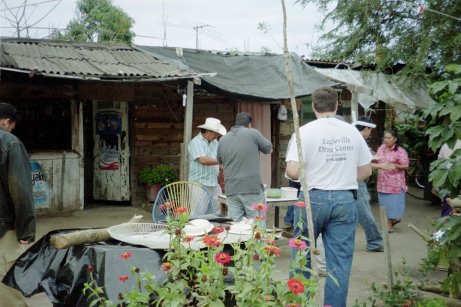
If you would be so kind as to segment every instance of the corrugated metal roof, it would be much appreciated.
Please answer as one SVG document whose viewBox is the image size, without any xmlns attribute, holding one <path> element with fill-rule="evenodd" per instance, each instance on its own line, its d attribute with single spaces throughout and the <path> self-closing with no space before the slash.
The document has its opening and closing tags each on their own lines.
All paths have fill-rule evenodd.
<svg viewBox="0 0 461 307">
<path fill-rule="evenodd" d="M 194 72 L 183 67 L 181 68 L 156 58 L 152 55 L 127 45 L 118 45 L 94 43 L 84 43 L 44 40 L 0 38 L 0 67 L 21 70 L 25 72 L 38 71 L 47 75 L 58 76 L 70 76 L 82 78 L 118 79 L 129 80 L 134 79 L 185 78 L 197 76 Z"/>
</svg>

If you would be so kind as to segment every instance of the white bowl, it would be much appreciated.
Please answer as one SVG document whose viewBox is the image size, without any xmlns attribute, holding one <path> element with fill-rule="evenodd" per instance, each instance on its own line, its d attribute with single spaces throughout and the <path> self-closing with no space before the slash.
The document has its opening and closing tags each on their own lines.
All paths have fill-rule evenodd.
<svg viewBox="0 0 461 307">
<path fill-rule="evenodd" d="M 194 219 L 196 220 L 191 220 L 189 223 L 184 226 L 184 231 L 187 235 L 196 236 L 203 235 L 209 232 L 213 229 L 214 226 L 208 220 L 202 219 Z"/>
<path fill-rule="evenodd" d="M 298 190 L 296 188 L 290 187 L 281 187 L 282 194 L 282 198 L 286 198 L 290 199 L 297 198 L 297 194 Z"/>
<path fill-rule="evenodd" d="M 243 223 L 237 223 L 231 225 L 228 232 L 234 234 L 252 234 L 253 232 L 252 226 L 251 224 Z"/>
</svg>

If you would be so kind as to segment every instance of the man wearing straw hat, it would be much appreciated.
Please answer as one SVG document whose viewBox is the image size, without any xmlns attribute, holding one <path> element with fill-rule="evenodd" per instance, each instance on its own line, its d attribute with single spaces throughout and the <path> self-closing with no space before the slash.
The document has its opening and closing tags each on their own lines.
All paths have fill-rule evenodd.
<svg viewBox="0 0 461 307">
<path fill-rule="evenodd" d="M 217 138 L 226 134 L 226 128 L 222 125 L 220 120 L 215 118 L 210 117 L 206 119 L 204 124 L 197 126 L 200 128 L 200 132 L 191 140 L 188 146 L 189 160 L 189 169 L 188 180 L 200 183 L 210 194 L 212 198 L 212 202 L 207 210 L 204 214 L 214 214 L 219 215 L 220 211 L 218 203 L 218 196 L 223 192 L 218 182 L 217 178 L 219 174 L 219 163 L 217 159 L 217 155 L 218 143 Z"/>
</svg>

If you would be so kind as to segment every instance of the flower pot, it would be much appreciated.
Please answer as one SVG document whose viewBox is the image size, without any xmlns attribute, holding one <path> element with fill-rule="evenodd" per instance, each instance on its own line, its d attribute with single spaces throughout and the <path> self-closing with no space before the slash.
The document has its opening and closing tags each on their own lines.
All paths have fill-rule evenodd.
<svg viewBox="0 0 461 307">
<path fill-rule="evenodd" d="M 157 184 L 153 184 L 153 185 L 146 184 L 146 197 L 148 202 L 155 202 L 156 199 L 159 192 L 161 188 L 161 185 Z"/>
</svg>

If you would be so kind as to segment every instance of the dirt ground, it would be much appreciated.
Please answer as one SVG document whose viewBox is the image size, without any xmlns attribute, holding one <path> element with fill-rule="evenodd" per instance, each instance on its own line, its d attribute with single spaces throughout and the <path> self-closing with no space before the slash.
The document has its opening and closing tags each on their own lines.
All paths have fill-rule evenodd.
<svg viewBox="0 0 461 307">
<path fill-rule="evenodd" d="M 427 201 L 417 199 L 407 195 L 406 202 L 406 212 L 402 223 L 396 225 L 394 233 L 390 234 L 390 246 L 392 263 L 395 269 L 402 266 L 402 258 L 406 258 L 406 266 L 410 276 L 416 280 L 422 276 L 419 272 L 421 260 L 427 253 L 427 248 L 424 242 L 414 231 L 406 226 L 410 223 L 427 232 L 432 230 L 431 222 L 440 215 L 440 208 Z M 65 216 L 47 217 L 38 218 L 38 238 L 52 230 L 59 229 L 89 227 L 101 227 L 114 225 L 126 221 L 136 214 L 143 214 L 143 222 L 151 222 L 150 213 L 145 210 L 122 206 L 103 204 L 97 205 L 87 205 L 84 210 L 74 212 Z M 361 303 L 366 302 L 370 305 L 368 299 L 370 294 L 369 285 L 374 282 L 378 285 L 386 283 L 387 277 L 385 259 L 385 253 L 368 253 L 365 249 L 365 235 L 359 226 L 356 233 L 355 251 L 348 298 L 348 306 L 353 306 L 357 301 Z M 287 278 L 288 274 L 289 254 L 289 246 L 281 246 L 282 253 L 279 261 L 278 268 L 281 272 L 276 278 Z M 29 298 L 30 305 L 34 307 L 47 307 L 52 306 L 45 294 L 41 293 Z M 379 221 L 379 209 L 376 203 L 372 203 L 373 211 L 377 220 Z M 411 193 L 422 197 L 422 190 L 411 189 Z M 268 221 L 272 221 L 273 212 L 269 212 Z M 283 211 L 280 218 L 283 219 Z M 280 225 L 284 225 L 282 220 Z"/>
</svg>

